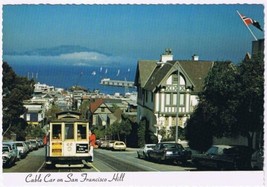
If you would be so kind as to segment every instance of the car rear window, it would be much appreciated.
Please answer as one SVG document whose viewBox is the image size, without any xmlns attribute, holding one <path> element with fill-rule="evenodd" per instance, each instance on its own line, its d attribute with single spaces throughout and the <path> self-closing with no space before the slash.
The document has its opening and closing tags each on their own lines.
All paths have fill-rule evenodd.
<svg viewBox="0 0 267 187">
<path fill-rule="evenodd" d="M 9 151 L 8 147 L 2 147 L 2 152 L 4 152 Z"/>
<path fill-rule="evenodd" d="M 8 148 L 12 149 L 12 146 L 8 144 L 4 144 L 4 145 L 10 147 Z"/>
<path fill-rule="evenodd" d="M 120 142 L 116 142 L 116 145 L 124 145 L 124 143 Z"/>
</svg>

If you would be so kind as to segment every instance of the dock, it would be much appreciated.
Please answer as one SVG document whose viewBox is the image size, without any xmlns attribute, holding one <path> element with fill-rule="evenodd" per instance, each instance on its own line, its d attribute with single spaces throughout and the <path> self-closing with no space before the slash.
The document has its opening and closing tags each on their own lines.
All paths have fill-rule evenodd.
<svg viewBox="0 0 267 187">
<path fill-rule="evenodd" d="M 105 79 L 102 79 L 100 84 L 110 86 L 125 87 L 135 87 L 134 84 L 134 82 L 132 81 L 128 81 L 124 80 L 126 81 L 120 80 L 112 80 L 108 78 L 103 78 Z"/>
</svg>

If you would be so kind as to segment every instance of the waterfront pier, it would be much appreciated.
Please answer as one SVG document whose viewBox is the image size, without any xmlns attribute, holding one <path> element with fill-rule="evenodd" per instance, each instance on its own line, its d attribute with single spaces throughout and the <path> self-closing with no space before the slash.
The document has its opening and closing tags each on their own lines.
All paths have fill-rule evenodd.
<svg viewBox="0 0 267 187">
<path fill-rule="evenodd" d="M 128 81 L 124 80 L 126 81 L 120 80 L 112 80 L 108 78 L 103 78 L 105 79 L 102 79 L 100 84 L 110 86 L 126 87 L 134 87 L 134 82 L 132 81 Z"/>
</svg>

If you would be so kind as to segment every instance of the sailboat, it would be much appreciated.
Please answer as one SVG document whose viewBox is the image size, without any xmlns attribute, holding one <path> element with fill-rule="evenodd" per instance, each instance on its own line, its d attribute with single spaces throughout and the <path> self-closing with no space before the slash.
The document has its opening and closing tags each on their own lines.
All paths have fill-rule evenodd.
<svg viewBox="0 0 267 187">
<path fill-rule="evenodd" d="M 120 72 L 120 70 L 119 68 L 116 76 L 119 76 Z"/>
</svg>

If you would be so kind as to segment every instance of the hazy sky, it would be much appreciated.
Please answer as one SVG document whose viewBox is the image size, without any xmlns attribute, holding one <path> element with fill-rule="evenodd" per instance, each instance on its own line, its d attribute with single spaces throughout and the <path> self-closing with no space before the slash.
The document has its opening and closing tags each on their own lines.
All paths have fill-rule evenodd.
<svg viewBox="0 0 267 187">
<path fill-rule="evenodd" d="M 246 52 L 251 52 L 251 43 L 254 39 L 236 12 L 237 9 L 242 14 L 258 21 L 263 29 L 264 25 L 264 20 L 263 5 L 247 5 L 242 5 L 3 5 L 3 48 L 4 60 L 13 60 L 18 57 L 28 59 L 48 58 L 53 61 L 54 58 L 67 61 L 68 59 L 73 63 L 90 63 L 90 61 L 104 62 L 123 61 L 130 63 L 135 63 L 140 59 L 159 59 L 160 55 L 164 52 L 165 48 L 171 48 L 175 59 L 179 60 L 190 59 L 193 54 L 198 54 L 201 60 L 231 60 L 235 62 L 241 61 L 244 57 Z M 264 37 L 264 33 L 251 25 L 249 26 L 259 40 Z M 48 54 L 56 49 L 60 51 L 56 54 Z M 57 46 L 68 45 L 68 51 L 64 48 Z M 77 46 L 72 49 L 69 49 L 73 46 Z"/>
</svg>

